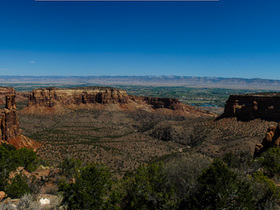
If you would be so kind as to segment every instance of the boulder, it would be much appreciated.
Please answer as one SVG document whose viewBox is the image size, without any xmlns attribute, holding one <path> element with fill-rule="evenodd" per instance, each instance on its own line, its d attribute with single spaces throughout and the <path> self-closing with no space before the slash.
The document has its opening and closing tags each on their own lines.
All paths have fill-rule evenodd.
<svg viewBox="0 0 280 210">
<path fill-rule="evenodd" d="M 2 201 L 6 196 L 5 192 L 4 191 L 0 191 L 0 201 Z"/>
<path fill-rule="evenodd" d="M 277 127 L 273 126 L 273 125 L 268 127 L 267 131 L 264 138 L 261 143 L 259 143 L 256 145 L 254 155 L 255 157 L 260 155 L 263 152 L 270 148 L 275 147 L 280 147 L 280 124 L 278 124 Z"/>
</svg>

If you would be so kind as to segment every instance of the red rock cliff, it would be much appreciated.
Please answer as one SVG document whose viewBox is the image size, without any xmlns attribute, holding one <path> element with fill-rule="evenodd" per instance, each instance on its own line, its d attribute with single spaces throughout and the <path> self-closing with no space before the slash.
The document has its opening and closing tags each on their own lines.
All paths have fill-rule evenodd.
<svg viewBox="0 0 280 210">
<path fill-rule="evenodd" d="M 51 88 L 37 89 L 33 90 L 29 98 L 29 103 L 27 108 L 23 110 L 23 113 L 41 113 L 39 114 L 58 113 L 65 112 L 65 109 L 79 109 L 86 108 L 108 110 L 114 110 L 133 111 L 141 109 L 150 112 L 156 112 L 162 114 L 204 116 L 214 116 L 214 115 L 187 105 L 180 103 L 180 101 L 176 99 L 135 96 L 128 95 L 124 90 L 102 87 L 87 87 L 83 88 L 73 88 L 65 89 Z"/>
<path fill-rule="evenodd" d="M 127 103 L 128 96 L 125 91 L 112 88 L 100 88 L 90 87 L 88 88 L 83 88 L 63 89 L 53 88 L 37 89 L 33 90 L 29 98 L 29 106 L 36 105 L 48 107 L 52 107 L 57 104 L 67 105 L 76 104 L 74 105 L 87 104 L 93 104 L 97 103 L 104 104 L 112 104 L 121 103 L 119 104 Z"/>
<path fill-rule="evenodd" d="M 37 148 L 38 146 L 37 144 L 30 139 L 22 135 L 21 134 L 19 127 L 19 122 L 17 114 L 15 99 L 15 94 L 10 94 L 6 96 L 6 105 L 4 109 L 5 110 L 0 110 L 0 125 L 1 123 L 0 130 L 0 144 L 3 143 L 11 144 L 16 147 L 19 148 L 23 147 L 32 148 Z"/>
<path fill-rule="evenodd" d="M 10 95 L 7 95 L 6 98 L 6 106 L 4 110 L 1 110 L 1 139 L 4 141 L 6 141 L 10 139 L 18 137 L 20 133 L 19 126 L 19 122 L 16 111 L 15 96 L 14 94 Z"/>
</svg>

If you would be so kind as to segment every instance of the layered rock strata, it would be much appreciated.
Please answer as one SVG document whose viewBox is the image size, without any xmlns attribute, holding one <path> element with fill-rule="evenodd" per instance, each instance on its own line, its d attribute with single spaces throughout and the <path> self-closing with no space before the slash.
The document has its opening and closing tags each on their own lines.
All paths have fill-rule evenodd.
<svg viewBox="0 0 280 210">
<path fill-rule="evenodd" d="M 223 117 L 236 117 L 241 120 L 252 120 L 258 118 L 267 120 L 280 121 L 280 93 L 259 93 L 257 94 L 232 95 L 231 94 L 228 100 L 227 99 L 225 107 Z"/>
<path fill-rule="evenodd" d="M 127 93 L 125 91 L 111 88 L 83 88 L 75 89 L 77 88 L 69 89 L 47 88 L 43 89 L 37 89 L 33 90 L 29 98 L 29 106 L 36 105 L 48 107 L 52 107 L 57 104 L 68 105 L 93 104 L 97 103 L 102 104 L 115 104 L 119 103 L 120 104 L 127 103 L 128 97 Z"/>
<path fill-rule="evenodd" d="M 21 131 L 19 128 L 19 122 L 17 114 L 15 99 L 15 94 L 10 94 L 6 96 L 6 105 L 4 109 L 0 111 L 0 144 L 4 143 L 11 144 L 16 147 L 19 148 L 23 147 L 32 148 L 36 148 L 38 145 L 30 139 L 22 135 L 21 136 Z"/>
<path fill-rule="evenodd" d="M 16 94 L 16 92 L 14 88 L 10 87 L 0 87 L 0 104 L 3 105 L 5 104 L 5 99 L 6 95 L 11 94 Z"/>
<path fill-rule="evenodd" d="M 14 88 L 10 87 L 0 87 L 0 93 L 1 97 L 3 94 L 4 96 L 10 94 L 16 94 L 16 92 Z"/>
<path fill-rule="evenodd" d="M 116 110 L 127 111 L 144 110 L 150 112 L 155 112 L 163 114 L 189 115 L 191 114 L 195 116 L 215 116 L 209 113 L 181 103 L 176 99 L 135 96 L 128 95 L 125 90 L 103 87 L 86 87 L 84 88 L 70 88 L 66 89 L 50 88 L 37 89 L 33 90 L 29 98 L 29 102 L 28 107 L 23 110 L 24 113 L 39 113 L 43 114 L 54 113 L 59 113 L 67 111 L 67 109 L 72 109 L 72 110 L 88 108 L 102 110 Z"/>
<path fill-rule="evenodd" d="M 19 122 L 16 111 L 15 96 L 16 95 L 7 95 L 6 98 L 6 105 L 4 109 L 5 110 L 1 110 L 0 118 L 1 120 L 1 124 L 0 137 L 2 141 L 8 141 L 9 139 L 16 138 L 20 133 L 19 126 Z"/>
</svg>

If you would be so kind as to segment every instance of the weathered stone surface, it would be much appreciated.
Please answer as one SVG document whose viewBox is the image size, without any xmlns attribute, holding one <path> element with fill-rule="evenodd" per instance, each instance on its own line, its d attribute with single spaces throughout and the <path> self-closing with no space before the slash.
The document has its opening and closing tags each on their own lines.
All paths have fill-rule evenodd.
<svg viewBox="0 0 280 210">
<path fill-rule="evenodd" d="M 223 117 L 236 117 L 241 120 L 252 120 L 258 118 L 268 120 L 280 121 L 280 93 L 258 93 L 256 94 L 233 95 L 230 95 L 229 99 L 228 99 L 225 106 Z"/>
<path fill-rule="evenodd" d="M 4 110 L 1 110 L 0 118 L 1 120 L 1 133 L 0 137 L 2 141 L 7 141 L 10 139 L 18 137 L 20 133 L 19 125 L 19 121 L 17 116 L 15 100 L 15 95 L 13 94 L 11 95 L 7 95 L 6 98 L 6 106 Z"/>
<path fill-rule="evenodd" d="M 57 104 L 67 105 L 76 104 L 74 105 L 85 104 L 89 104 L 87 103 L 93 104 L 97 103 L 102 104 L 114 104 L 118 103 L 122 104 L 127 102 L 128 98 L 126 91 L 112 88 L 94 87 L 90 87 L 88 88 L 83 88 L 63 89 L 53 88 L 37 89 L 33 90 L 29 98 L 29 106 L 38 105 L 48 107 L 52 107 Z"/>
<path fill-rule="evenodd" d="M 21 136 L 21 131 L 19 128 L 19 122 L 17 114 L 15 99 L 15 94 L 10 94 L 6 96 L 6 105 L 4 109 L 0 111 L 0 144 L 4 143 L 11 144 L 17 148 L 25 147 L 30 148 L 37 148 L 38 146 L 35 142 L 28 138 L 22 135 Z"/>
<path fill-rule="evenodd" d="M 5 104 L 5 99 L 6 95 L 11 94 L 16 94 L 16 92 L 14 88 L 10 87 L 0 87 L 0 103 L 1 105 Z"/>
<path fill-rule="evenodd" d="M 263 152 L 270 148 L 275 147 L 280 147 L 280 126 L 278 123 L 277 127 L 276 127 L 272 125 L 268 127 L 266 134 L 264 138 L 261 143 L 257 144 L 255 148 L 255 152 L 254 155 L 257 156 L 258 156 Z"/>
<path fill-rule="evenodd" d="M 156 112 L 160 114 L 168 114 L 202 116 L 216 116 L 205 111 L 200 110 L 188 105 L 180 103 L 180 101 L 176 99 L 135 96 L 128 95 L 125 90 L 103 87 L 86 87 L 84 88 L 73 88 L 65 89 L 51 88 L 37 89 L 33 90 L 29 98 L 29 103 L 27 108 L 23 110 L 23 113 L 37 113 L 44 114 L 64 112 L 67 109 L 79 109 L 86 108 L 102 110 L 120 110 L 125 111 L 144 110 L 148 112 Z"/>
<path fill-rule="evenodd" d="M 0 87 L 0 95 L 3 95 L 4 96 L 8 94 L 16 94 L 16 92 L 14 88 L 10 87 Z"/>
</svg>

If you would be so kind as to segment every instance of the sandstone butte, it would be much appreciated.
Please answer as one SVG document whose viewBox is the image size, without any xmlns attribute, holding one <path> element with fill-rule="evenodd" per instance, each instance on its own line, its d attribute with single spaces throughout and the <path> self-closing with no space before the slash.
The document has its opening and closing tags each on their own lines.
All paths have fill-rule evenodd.
<svg viewBox="0 0 280 210">
<path fill-rule="evenodd" d="M 21 148 L 23 147 L 35 149 L 38 148 L 39 145 L 32 140 L 22 135 L 21 136 L 21 131 L 19 128 L 19 120 L 18 120 L 16 107 L 15 100 L 15 94 L 8 94 L 10 95 L 6 95 L 6 105 L 4 109 L 0 110 L 0 144 L 6 143 L 14 146 L 17 148 Z"/>
<path fill-rule="evenodd" d="M 177 99 L 136 96 L 128 95 L 125 90 L 105 87 L 86 87 L 82 88 L 69 88 L 65 89 L 53 88 L 42 88 L 33 90 L 29 97 L 29 102 L 27 107 L 22 110 L 23 113 L 36 114 L 57 114 L 64 113 L 71 110 L 86 109 L 117 111 L 130 111 L 143 110 L 160 114 L 189 116 L 194 117 L 208 116 L 215 117 L 215 115 L 210 113 L 182 103 Z"/>
<path fill-rule="evenodd" d="M 255 119 L 259 118 L 260 119 L 276 121 L 280 121 L 280 93 L 256 93 L 254 94 L 232 95 L 231 94 L 229 98 L 226 102 L 224 113 L 221 117 L 237 117 L 237 119 L 246 121 Z"/>
</svg>

